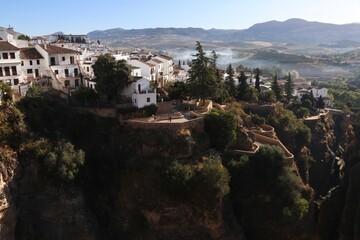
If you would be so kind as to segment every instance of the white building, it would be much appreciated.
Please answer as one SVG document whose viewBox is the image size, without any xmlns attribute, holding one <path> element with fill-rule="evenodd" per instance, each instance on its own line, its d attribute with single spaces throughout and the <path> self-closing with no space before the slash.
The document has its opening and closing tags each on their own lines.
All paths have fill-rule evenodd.
<svg viewBox="0 0 360 240">
<path fill-rule="evenodd" d="M 142 108 L 149 105 L 157 103 L 156 98 L 156 90 L 151 88 L 150 86 L 150 82 L 148 79 L 144 78 L 134 78 L 134 81 L 129 84 L 124 90 L 123 88 L 121 95 L 131 98 L 132 100 L 133 105 L 137 107 L 138 108 Z"/>
<path fill-rule="evenodd" d="M 46 63 L 44 57 L 36 50 L 37 49 L 33 47 L 31 48 L 24 48 L 20 49 L 21 69 L 21 73 L 27 81 L 31 81 L 43 77 L 48 69 L 48 65 Z"/>
<path fill-rule="evenodd" d="M 80 66 L 79 61 L 81 52 L 69 49 L 46 44 L 42 45 L 35 45 L 36 50 L 44 57 L 45 63 L 49 67 L 48 70 L 52 79 L 52 88 L 66 92 L 71 88 L 75 88 L 79 87 L 81 83 L 80 74 Z"/>
<path fill-rule="evenodd" d="M 322 98 L 327 98 L 328 96 L 328 89 L 326 88 L 319 88 L 321 89 L 312 88 L 311 91 L 313 92 L 313 96 L 316 98 L 320 98 L 318 97 L 322 96 Z"/>
<path fill-rule="evenodd" d="M 156 80 L 156 76 L 155 65 L 150 63 L 144 62 L 142 62 L 138 60 L 128 60 L 127 63 L 132 66 L 137 67 L 139 67 L 141 70 L 141 77 L 148 79 L 152 81 L 154 81 Z"/>
<path fill-rule="evenodd" d="M 19 83 L 24 83 L 24 80 L 21 74 L 21 66 L 20 53 L 20 49 L 18 48 L 6 41 L 1 41 L 0 39 L 0 82 L 6 83 L 12 86 L 13 89 L 17 89 L 17 85 L 21 84 Z"/>
<path fill-rule="evenodd" d="M 165 55 L 159 55 L 151 59 L 152 60 L 157 59 L 163 62 L 163 80 L 161 84 L 165 84 L 168 81 L 173 81 L 174 79 L 173 75 L 174 71 L 173 66 L 174 65 L 173 58 L 170 57 Z"/>
</svg>

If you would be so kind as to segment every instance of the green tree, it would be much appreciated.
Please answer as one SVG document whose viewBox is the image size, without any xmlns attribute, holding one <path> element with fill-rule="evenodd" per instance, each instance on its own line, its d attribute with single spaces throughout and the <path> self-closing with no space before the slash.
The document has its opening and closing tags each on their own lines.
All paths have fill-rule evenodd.
<svg viewBox="0 0 360 240">
<path fill-rule="evenodd" d="M 212 99 L 216 97 L 218 93 L 218 82 L 216 77 L 216 73 L 213 67 L 209 62 L 209 58 L 207 58 L 202 46 L 200 42 L 196 42 L 196 47 L 197 53 L 193 56 L 197 58 L 192 60 L 191 68 L 189 71 L 189 89 L 190 93 L 193 98 L 201 99 L 204 101 L 207 99 Z"/>
<path fill-rule="evenodd" d="M 84 86 L 80 86 L 80 88 L 76 90 L 75 94 L 75 98 L 83 104 L 92 103 L 97 99 L 98 99 L 98 94 L 94 91 L 95 90 Z"/>
<path fill-rule="evenodd" d="M 167 86 L 167 90 L 169 98 L 176 100 L 179 99 L 186 99 L 188 92 L 187 85 L 183 82 L 182 82 L 177 81 Z"/>
<path fill-rule="evenodd" d="M 19 40 L 23 40 L 30 41 L 30 37 L 27 35 L 22 34 L 19 36 L 18 37 Z"/>
<path fill-rule="evenodd" d="M 119 93 L 119 91 L 126 87 L 129 83 L 131 79 L 131 67 L 127 64 L 125 60 L 121 60 L 117 61 L 111 54 L 107 54 L 99 56 L 97 60 L 93 66 L 94 72 L 96 79 L 96 90 L 101 94 L 107 95 L 109 100 L 114 99 Z"/>
<path fill-rule="evenodd" d="M 246 101 L 247 99 L 250 87 L 248 83 L 247 82 L 247 78 L 244 73 L 244 71 L 243 70 L 240 74 L 240 76 L 238 78 L 239 83 L 238 90 L 238 99 Z"/>
<path fill-rule="evenodd" d="M 69 183 L 74 181 L 77 174 L 80 168 L 84 164 L 85 158 L 85 153 L 81 150 L 75 150 L 73 145 L 71 143 L 64 140 L 61 140 L 54 144 L 52 148 L 45 156 L 43 160 L 43 164 L 46 172 L 47 172 L 48 176 L 55 180 L 55 184 L 64 184 Z"/>
<path fill-rule="evenodd" d="M 276 97 L 276 101 L 277 99 L 278 101 L 282 99 L 282 90 L 278 83 L 277 79 L 278 81 L 278 79 L 277 75 L 275 75 L 273 80 L 271 88 L 272 88 L 272 90 L 274 93 Z"/>
<path fill-rule="evenodd" d="M 285 88 L 286 98 L 288 102 L 291 100 L 293 93 L 293 84 L 290 72 L 288 74 L 287 82 L 285 84 Z"/>
<path fill-rule="evenodd" d="M 325 104 L 321 95 L 320 96 L 316 102 L 316 107 L 319 109 L 324 109 L 325 108 Z"/>
<path fill-rule="evenodd" d="M 183 164 L 177 161 L 173 161 L 167 168 L 165 172 L 165 186 L 168 193 L 173 196 L 176 197 L 184 198 L 191 194 L 193 185 L 193 178 L 195 174 L 194 168 L 189 164 Z"/>
<path fill-rule="evenodd" d="M 227 112 L 223 112 L 214 110 L 205 116 L 204 122 L 204 126 L 205 132 L 209 135 L 210 139 L 210 143 L 212 147 L 214 147 L 218 150 L 223 150 L 227 147 L 229 143 L 235 139 L 236 135 L 236 122 L 233 114 Z"/>
<path fill-rule="evenodd" d="M 258 101 L 259 93 L 255 88 L 251 87 L 250 86 L 245 96 L 245 100 L 251 102 L 256 102 Z"/>
<path fill-rule="evenodd" d="M 0 95 L 1 101 L 11 101 L 12 99 L 12 90 L 10 85 L 0 82 Z"/>
<path fill-rule="evenodd" d="M 276 96 L 274 92 L 275 91 L 270 90 L 269 91 L 265 91 L 261 93 L 259 97 L 260 99 L 261 100 L 265 102 L 273 103 L 276 102 Z"/>
<path fill-rule="evenodd" d="M 256 68 L 255 84 L 255 90 L 256 88 L 259 94 L 261 93 L 260 82 L 260 69 L 258 68 Z"/>
<path fill-rule="evenodd" d="M 229 184 L 230 180 L 230 176 L 226 168 L 222 165 L 220 156 L 215 158 L 211 157 L 211 158 L 205 161 L 202 168 L 200 170 L 197 177 L 197 184 L 200 188 L 199 192 L 200 191 L 205 195 L 211 196 L 215 196 L 220 199 L 230 192 Z M 211 198 L 207 198 L 208 200 Z"/>
<path fill-rule="evenodd" d="M 226 70 L 226 73 L 227 75 L 225 79 L 225 85 L 228 92 L 229 96 L 234 97 L 234 98 L 237 97 L 237 89 L 235 85 L 234 73 L 234 69 L 233 69 L 231 64 L 229 64 Z"/>
</svg>

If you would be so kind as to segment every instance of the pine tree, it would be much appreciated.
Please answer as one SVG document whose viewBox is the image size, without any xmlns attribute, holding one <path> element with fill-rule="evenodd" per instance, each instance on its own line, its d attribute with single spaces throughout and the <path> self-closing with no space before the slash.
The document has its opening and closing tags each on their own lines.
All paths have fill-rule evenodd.
<svg viewBox="0 0 360 240">
<path fill-rule="evenodd" d="M 259 68 L 256 68 L 256 75 L 255 79 L 256 77 L 255 83 L 255 87 L 260 95 L 261 92 L 260 83 L 260 72 Z"/>
<path fill-rule="evenodd" d="M 234 69 L 233 69 L 231 64 L 229 64 L 226 70 L 227 75 L 225 79 L 225 85 L 229 95 L 232 97 L 236 97 L 237 95 L 237 90 L 235 84 L 234 73 Z"/>
<path fill-rule="evenodd" d="M 290 71 L 288 74 L 287 82 L 285 84 L 285 88 L 286 98 L 288 102 L 291 100 L 293 92 L 293 83 L 292 81 Z"/>
<path fill-rule="evenodd" d="M 325 104 L 321 95 L 320 96 L 317 101 L 316 103 L 316 107 L 319 109 L 324 109 L 325 108 Z"/>
<path fill-rule="evenodd" d="M 276 98 L 278 101 L 282 99 L 282 92 L 280 86 L 278 85 L 277 78 L 277 74 L 276 76 L 275 74 L 274 79 L 272 83 L 272 90 L 275 94 Z"/>
<path fill-rule="evenodd" d="M 247 78 L 244 73 L 243 70 L 238 78 L 239 83 L 238 90 L 238 99 L 241 100 L 247 100 L 246 97 L 247 97 L 250 86 L 249 85 L 247 82 Z"/>
<path fill-rule="evenodd" d="M 189 88 L 191 96 L 195 98 L 199 98 L 204 101 L 208 98 L 212 99 L 217 96 L 218 86 L 218 82 L 216 77 L 216 73 L 214 70 L 213 65 L 209 64 L 209 58 L 204 55 L 206 55 L 200 42 L 196 42 L 196 47 L 197 53 L 193 56 L 197 58 L 192 60 L 191 67 L 189 71 Z"/>
</svg>

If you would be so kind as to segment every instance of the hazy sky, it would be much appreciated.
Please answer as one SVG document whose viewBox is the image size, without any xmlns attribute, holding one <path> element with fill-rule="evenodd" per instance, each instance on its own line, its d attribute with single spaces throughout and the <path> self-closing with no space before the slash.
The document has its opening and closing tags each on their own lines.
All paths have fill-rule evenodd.
<svg viewBox="0 0 360 240">
<path fill-rule="evenodd" d="M 67 34 L 85 34 L 94 30 L 103 30 L 113 28 L 133 29 L 163 27 L 201 27 L 207 29 L 213 28 L 230 29 L 242 29 L 247 28 L 257 23 L 273 20 L 283 21 L 292 18 L 302 18 L 309 21 L 316 21 L 341 24 L 347 23 L 360 22 L 360 0 L 238 0 L 96 0 L 60 0 L 56 1 L 50 0 L 1 0 L 0 26 L 7 27 L 11 25 L 15 30 L 32 36 L 52 33 L 58 31 L 62 31 Z"/>
</svg>

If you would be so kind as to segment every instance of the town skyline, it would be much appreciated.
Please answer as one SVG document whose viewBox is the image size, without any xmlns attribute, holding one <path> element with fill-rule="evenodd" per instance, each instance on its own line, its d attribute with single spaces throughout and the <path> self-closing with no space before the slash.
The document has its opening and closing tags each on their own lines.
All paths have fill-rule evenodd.
<svg viewBox="0 0 360 240">
<path fill-rule="evenodd" d="M 207 29 L 246 29 L 255 24 L 274 20 L 279 21 L 284 21 L 291 18 L 299 18 L 310 21 L 338 24 L 343 24 L 360 22 L 360 18 L 356 12 L 360 7 L 360 2 L 353 0 L 340 1 L 336 0 L 325 1 L 321 0 L 315 2 L 308 0 L 302 1 L 300 5 L 294 1 L 276 0 L 268 3 L 262 0 L 256 0 L 249 2 L 230 0 L 225 3 L 214 0 L 193 2 L 186 0 L 179 2 L 168 2 L 163 1 L 151 2 L 146 1 L 134 2 L 109 0 L 101 3 L 94 1 L 74 1 L 64 0 L 60 4 L 54 1 L 38 2 L 19 1 L 15 2 L 5 1 L 2 9 L 16 9 L 16 14 L 12 11 L 4 11 L 0 17 L 1 27 L 12 27 L 17 31 L 32 36 L 43 35 L 61 31 L 67 34 L 86 34 L 91 31 L 116 28 L 135 29 L 165 27 L 173 27 L 177 28 L 196 27 Z M 57 10 L 60 14 L 54 14 Z"/>
</svg>

